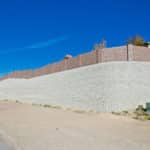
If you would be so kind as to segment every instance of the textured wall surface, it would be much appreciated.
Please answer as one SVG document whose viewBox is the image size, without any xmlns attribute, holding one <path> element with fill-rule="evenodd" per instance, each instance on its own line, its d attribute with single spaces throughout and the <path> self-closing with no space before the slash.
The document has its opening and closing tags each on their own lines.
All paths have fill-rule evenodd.
<svg viewBox="0 0 150 150">
<path fill-rule="evenodd" d="M 127 46 L 120 46 L 122 47 L 106 48 L 105 49 L 97 48 L 96 50 L 83 54 L 79 55 L 79 56 L 67 59 L 62 60 L 62 61 L 51 64 L 45 66 L 34 70 L 16 71 L 2 77 L 0 79 L 1 80 L 9 78 L 32 78 L 38 76 L 40 76 L 57 72 L 60 72 L 65 70 L 69 70 L 74 68 L 78 68 L 84 66 L 90 65 L 103 62 L 112 61 L 126 61 L 127 59 Z"/>
<path fill-rule="evenodd" d="M 133 59 L 136 61 L 150 61 L 150 48 L 142 47 L 134 46 L 133 49 Z"/>
<path fill-rule="evenodd" d="M 102 62 L 115 61 L 127 61 L 127 47 L 125 46 L 121 46 L 123 47 L 116 47 L 112 48 L 102 49 Z"/>
<path fill-rule="evenodd" d="M 0 99 L 2 100 L 6 99 L 13 100 L 18 100 L 31 103 L 37 103 L 54 105 L 78 109 L 98 111 L 107 112 L 125 110 L 134 108 L 140 104 L 145 104 L 145 102 L 150 102 L 150 62 L 109 62 L 107 63 L 102 63 L 83 67 L 66 71 L 43 76 L 30 79 L 9 79 L 0 81 Z"/>
<path fill-rule="evenodd" d="M 78 68 L 84 66 L 100 63 L 104 62 L 121 61 L 150 61 L 150 48 L 142 47 L 135 46 L 130 44 L 131 45 L 125 46 L 109 48 L 103 48 L 105 49 L 100 48 L 97 48 L 96 50 L 83 54 L 79 55 L 79 56 L 67 59 L 62 60 L 62 61 L 51 64 L 45 66 L 34 70 L 30 70 L 20 71 L 13 72 L 0 78 L 0 80 L 6 79 L 9 78 L 31 78 L 48 74 L 59 72 L 66 70 L 69 70 L 74 68 Z"/>
</svg>

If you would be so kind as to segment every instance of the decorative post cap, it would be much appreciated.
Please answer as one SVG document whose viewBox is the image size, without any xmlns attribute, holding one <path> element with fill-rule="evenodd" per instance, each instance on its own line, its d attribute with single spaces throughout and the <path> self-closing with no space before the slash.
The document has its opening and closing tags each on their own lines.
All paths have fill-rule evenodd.
<svg viewBox="0 0 150 150">
<path fill-rule="evenodd" d="M 64 58 L 64 59 L 68 59 L 72 58 L 72 55 L 67 54 Z"/>
</svg>

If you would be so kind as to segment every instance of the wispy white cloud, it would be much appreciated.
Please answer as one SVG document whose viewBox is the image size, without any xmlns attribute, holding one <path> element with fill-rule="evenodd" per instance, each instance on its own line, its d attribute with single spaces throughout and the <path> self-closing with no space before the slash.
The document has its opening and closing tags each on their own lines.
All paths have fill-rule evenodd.
<svg viewBox="0 0 150 150">
<path fill-rule="evenodd" d="M 0 54 L 5 54 L 17 52 L 23 51 L 27 51 L 31 49 L 37 49 L 46 48 L 53 45 L 69 39 L 69 36 L 62 36 L 55 38 L 47 40 L 48 41 L 45 41 L 37 43 L 27 46 L 20 48 L 10 49 L 4 50 L 0 50 Z"/>
<path fill-rule="evenodd" d="M 26 49 L 32 49 L 43 48 L 48 47 L 55 44 L 68 39 L 70 37 L 66 36 L 61 36 L 63 37 L 59 37 L 52 39 L 47 40 L 49 41 L 42 42 L 35 44 L 25 47 L 23 48 Z"/>
</svg>

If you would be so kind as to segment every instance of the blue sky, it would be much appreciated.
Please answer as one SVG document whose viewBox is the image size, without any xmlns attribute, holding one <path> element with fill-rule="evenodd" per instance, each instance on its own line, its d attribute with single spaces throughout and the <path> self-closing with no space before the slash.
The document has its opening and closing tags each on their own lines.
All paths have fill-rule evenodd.
<svg viewBox="0 0 150 150">
<path fill-rule="evenodd" d="M 107 46 L 109 47 L 113 46 L 124 45 L 127 39 L 137 34 L 142 36 L 146 41 L 150 41 L 150 1 L 148 0 L 103 0 L 7 0 L 3 1 L 1 0 L 0 3 L 0 74 L 1 74 L 17 70 L 37 68 L 46 64 L 61 60 L 67 54 L 71 54 L 74 56 L 91 50 L 94 44 L 99 42 L 103 39 L 107 40 Z"/>
</svg>

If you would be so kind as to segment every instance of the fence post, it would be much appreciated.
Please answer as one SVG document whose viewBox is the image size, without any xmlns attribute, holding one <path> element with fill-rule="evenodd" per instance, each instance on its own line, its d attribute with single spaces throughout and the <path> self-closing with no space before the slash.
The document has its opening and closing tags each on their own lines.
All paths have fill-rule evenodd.
<svg viewBox="0 0 150 150">
<path fill-rule="evenodd" d="M 127 61 L 132 61 L 134 58 L 133 49 L 133 45 L 132 44 L 128 44 L 127 47 Z"/>
<path fill-rule="evenodd" d="M 102 54 L 102 49 L 101 48 L 97 48 L 96 51 L 96 63 L 100 63 L 102 60 L 101 56 Z"/>
<path fill-rule="evenodd" d="M 79 67 L 82 66 L 81 56 L 82 57 L 80 54 L 78 57 L 78 61 Z"/>
<path fill-rule="evenodd" d="M 71 60 L 72 56 L 73 55 L 67 54 L 64 58 L 65 64 L 64 68 L 65 66 L 65 70 L 68 70 L 68 63 L 67 63 L 70 58 Z"/>
<path fill-rule="evenodd" d="M 67 59 L 64 59 L 64 70 L 67 70 Z"/>
</svg>

